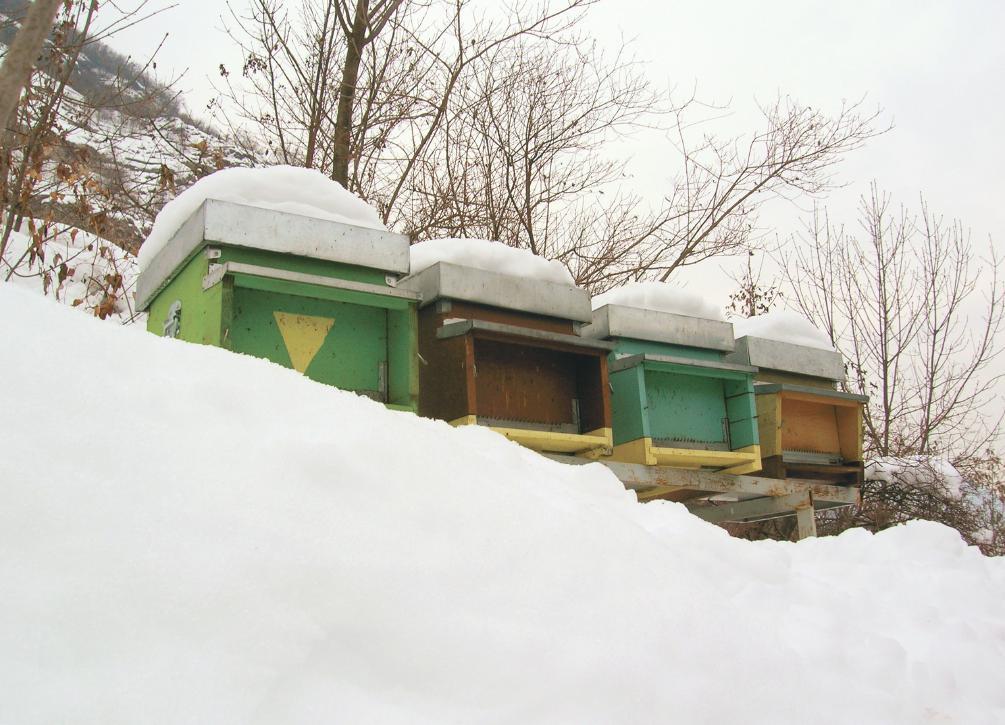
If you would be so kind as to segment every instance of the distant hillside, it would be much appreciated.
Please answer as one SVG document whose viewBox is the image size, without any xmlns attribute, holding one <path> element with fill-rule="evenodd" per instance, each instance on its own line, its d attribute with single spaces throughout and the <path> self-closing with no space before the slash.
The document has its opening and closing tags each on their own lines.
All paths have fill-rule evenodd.
<svg viewBox="0 0 1005 725">
<path fill-rule="evenodd" d="M 141 64 L 113 49 L 107 43 L 84 40 L 72 72 L 51 145 L 43 173 L 54 178 L 53 184 L 40 184 L 30 195 L 28 214 L 34 217 L 53 216 L 57 222 L 95 233 L 132 252 L 138 248 L 162 204 L 202 176 L 225 166 L 252 164 L 252 159 L 227 141 L 219 131 L 187 114 L 181 95 L 154 78 Z M 0 0 L 0 55 L 4 55 L 27 5 L 26 0 Z M 74 167 L 72 179 L 56 190 L 55 174 L 64 174 L 67 163 Z M 49 56 L 42 55 L 40 68 L 51 76 L 55 73 L 44 66 Z M 85 185 L 87 201 L 80 200 Z"/>
</svg>

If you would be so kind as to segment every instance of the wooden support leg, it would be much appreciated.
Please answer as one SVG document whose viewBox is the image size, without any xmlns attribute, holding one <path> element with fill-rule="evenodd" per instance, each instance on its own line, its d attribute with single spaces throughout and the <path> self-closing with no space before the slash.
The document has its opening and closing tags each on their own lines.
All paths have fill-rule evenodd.
<svg viewBox="0 0 1005 725">
<path fill-rule="evenodd" d="M 796 509 L 797 527 L 798 527 L 797 536 L 799 540 L 816 536 L 815 510 L 811 503 L 810 505 Z"/>
</svg>

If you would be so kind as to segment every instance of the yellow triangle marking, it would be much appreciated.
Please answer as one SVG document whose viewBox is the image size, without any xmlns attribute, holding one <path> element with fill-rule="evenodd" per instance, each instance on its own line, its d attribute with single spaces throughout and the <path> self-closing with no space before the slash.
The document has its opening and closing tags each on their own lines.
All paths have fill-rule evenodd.
<svg viewBox="0 0 1005 725">
<path fill-rule="evenodd" d="M 334 323 L 334 319 L 322 317 L 287 313 L 275 311 L 274 316 L 287 349 L 289 356 L 294 368 L 299 372 L 304 373 L 324 342 L 326 337 Z"/>
</svg>

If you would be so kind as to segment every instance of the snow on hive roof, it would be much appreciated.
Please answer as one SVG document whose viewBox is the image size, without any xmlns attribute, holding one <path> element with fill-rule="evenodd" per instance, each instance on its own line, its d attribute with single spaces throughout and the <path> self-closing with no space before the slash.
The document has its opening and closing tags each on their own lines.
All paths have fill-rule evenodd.
<svg viewBox="0 0 1005 725">
<path fill-rule="evenodd" d="M 959 472 L 949 461 L 943 458 L 926 456 L 892 457 L 876 457 L 866 462 L 865 471 L 865 479 L 898 484 L 909 487 L 934 490 L 958 500 L 962 497 L 963 476 Z"/>
<path fill-rule="evenodd" d="M 566 267 L 559 262 L 535 255 L 530 250 L 512 247 L 497 241 L 474 239 L 448 238 L 426 241 L 410 246 L 411 273 L 415 274 L 439 262 L 443 262 L 540 281 L 544 281 L 565 285 L 574 285 L 574 280 Z"/>
<path fill-rule="evenodd" d="M 653 281 L 641 281 L 629 283 L 596 296 L 592 300 L 593 310 L 608 304 L 620 305 L 715 320 L 724 320 L 722 311 L 716 306 L 694 293 L 670 286 L 666 283 Z"/>
<path fill-rule="evenodd" d="M 746 336 L 757 337 L 830 351 L 835 350 L 828 336 L 803 316 L 787 310 L 777 310 L 758 316 L 734 320 L 733 325 L 736 339 Z"/>
<path fill-rule="evenodd" d="M 150 234 L 141 247 L 138 256 L 140 266 L 144 268 L 164 247 L 179 228 L 199 207 L 207 198 L 238 203 L 379 230 L 387 231 L 375 209 L 317 170 L 288 166 L 273 166 L 262 168 L 227 168 L 204 177 L 166 204 L 157 216 Z"/>
</svg>

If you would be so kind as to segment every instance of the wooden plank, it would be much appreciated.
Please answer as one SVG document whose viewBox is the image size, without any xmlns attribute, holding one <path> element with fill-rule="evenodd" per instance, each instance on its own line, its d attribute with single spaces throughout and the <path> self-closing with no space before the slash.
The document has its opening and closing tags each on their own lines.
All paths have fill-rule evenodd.
<svg viewBox="0 0 1005 725">
<path fill-rule="evenodd" d="M 854 408 L 861 407 L 862 402 L 857 400 L 847 398 L 828 395 L 819 395 L 808 392 L 783 389 L 779 393 L 787 400 L 795 400 L 810 403 L 840 407 Z"/>
<path fill-rule="evenodd" d="M 757 395 L 755 399 L 758 422 L 759 438 L 762 458 L 780 455 L 782 451 L 781 432 L 781 402 L 778 394 L 767 394 L 765 395 Z"/>
<path fill-rule="evenodd" d="M 740 522 L 749 522 L 791 516 L 803 509 L 813 512 L 812 497 L 809 492 L 800 492 L 777 497 L 763 497 L 734 502 L 694 504 L 688 506 L 689 512 L 711 523 Z"/>
<path fill-rule="evenodd" d="M 840 451 L 845 461 L 861 461 L 863 457 L 863 406 L 859 405 L 854 408 L 836 408 L 838 432 L 840 443 Z"/>
<path fill-rule="evenodd" d="M 511 344 L 532 345 L 579 352 L 581 347 L 585 352 L 593 352 L 597 354 L 605 354 L 613 348 L 614 343 L 582 337 L 578 335 L 558 333 L 513 325 L 476 320 L 447 318 L 437 332 L 437 338 L 444 339 L 469 334 L 474 334 L 480 337 L 503 340 Z"/>
<path fill-rule="evenodd" d="M 797 526 L 797 537 L 799 541 L 809 537 L 815 537 L 817 534 L 815 520 L 815 511 L 813 505 L 798 507 L 796 510 Z"/>
<path fill-rule="evenodd" d="M 860 502 L 859 488 L 833 485 L 806 479 L 778 479 L 658 466 L 650 466 L 601 460 L 600 462 L 611 470 L 627 488 L 642 492 L 652 488 L 665 487 L 706 491 L 713 493 L 729 493 L 768 496 L 781 496 L 804 491 L 812 492 L 814 499 L 857 506 Z"/>
</svg>

